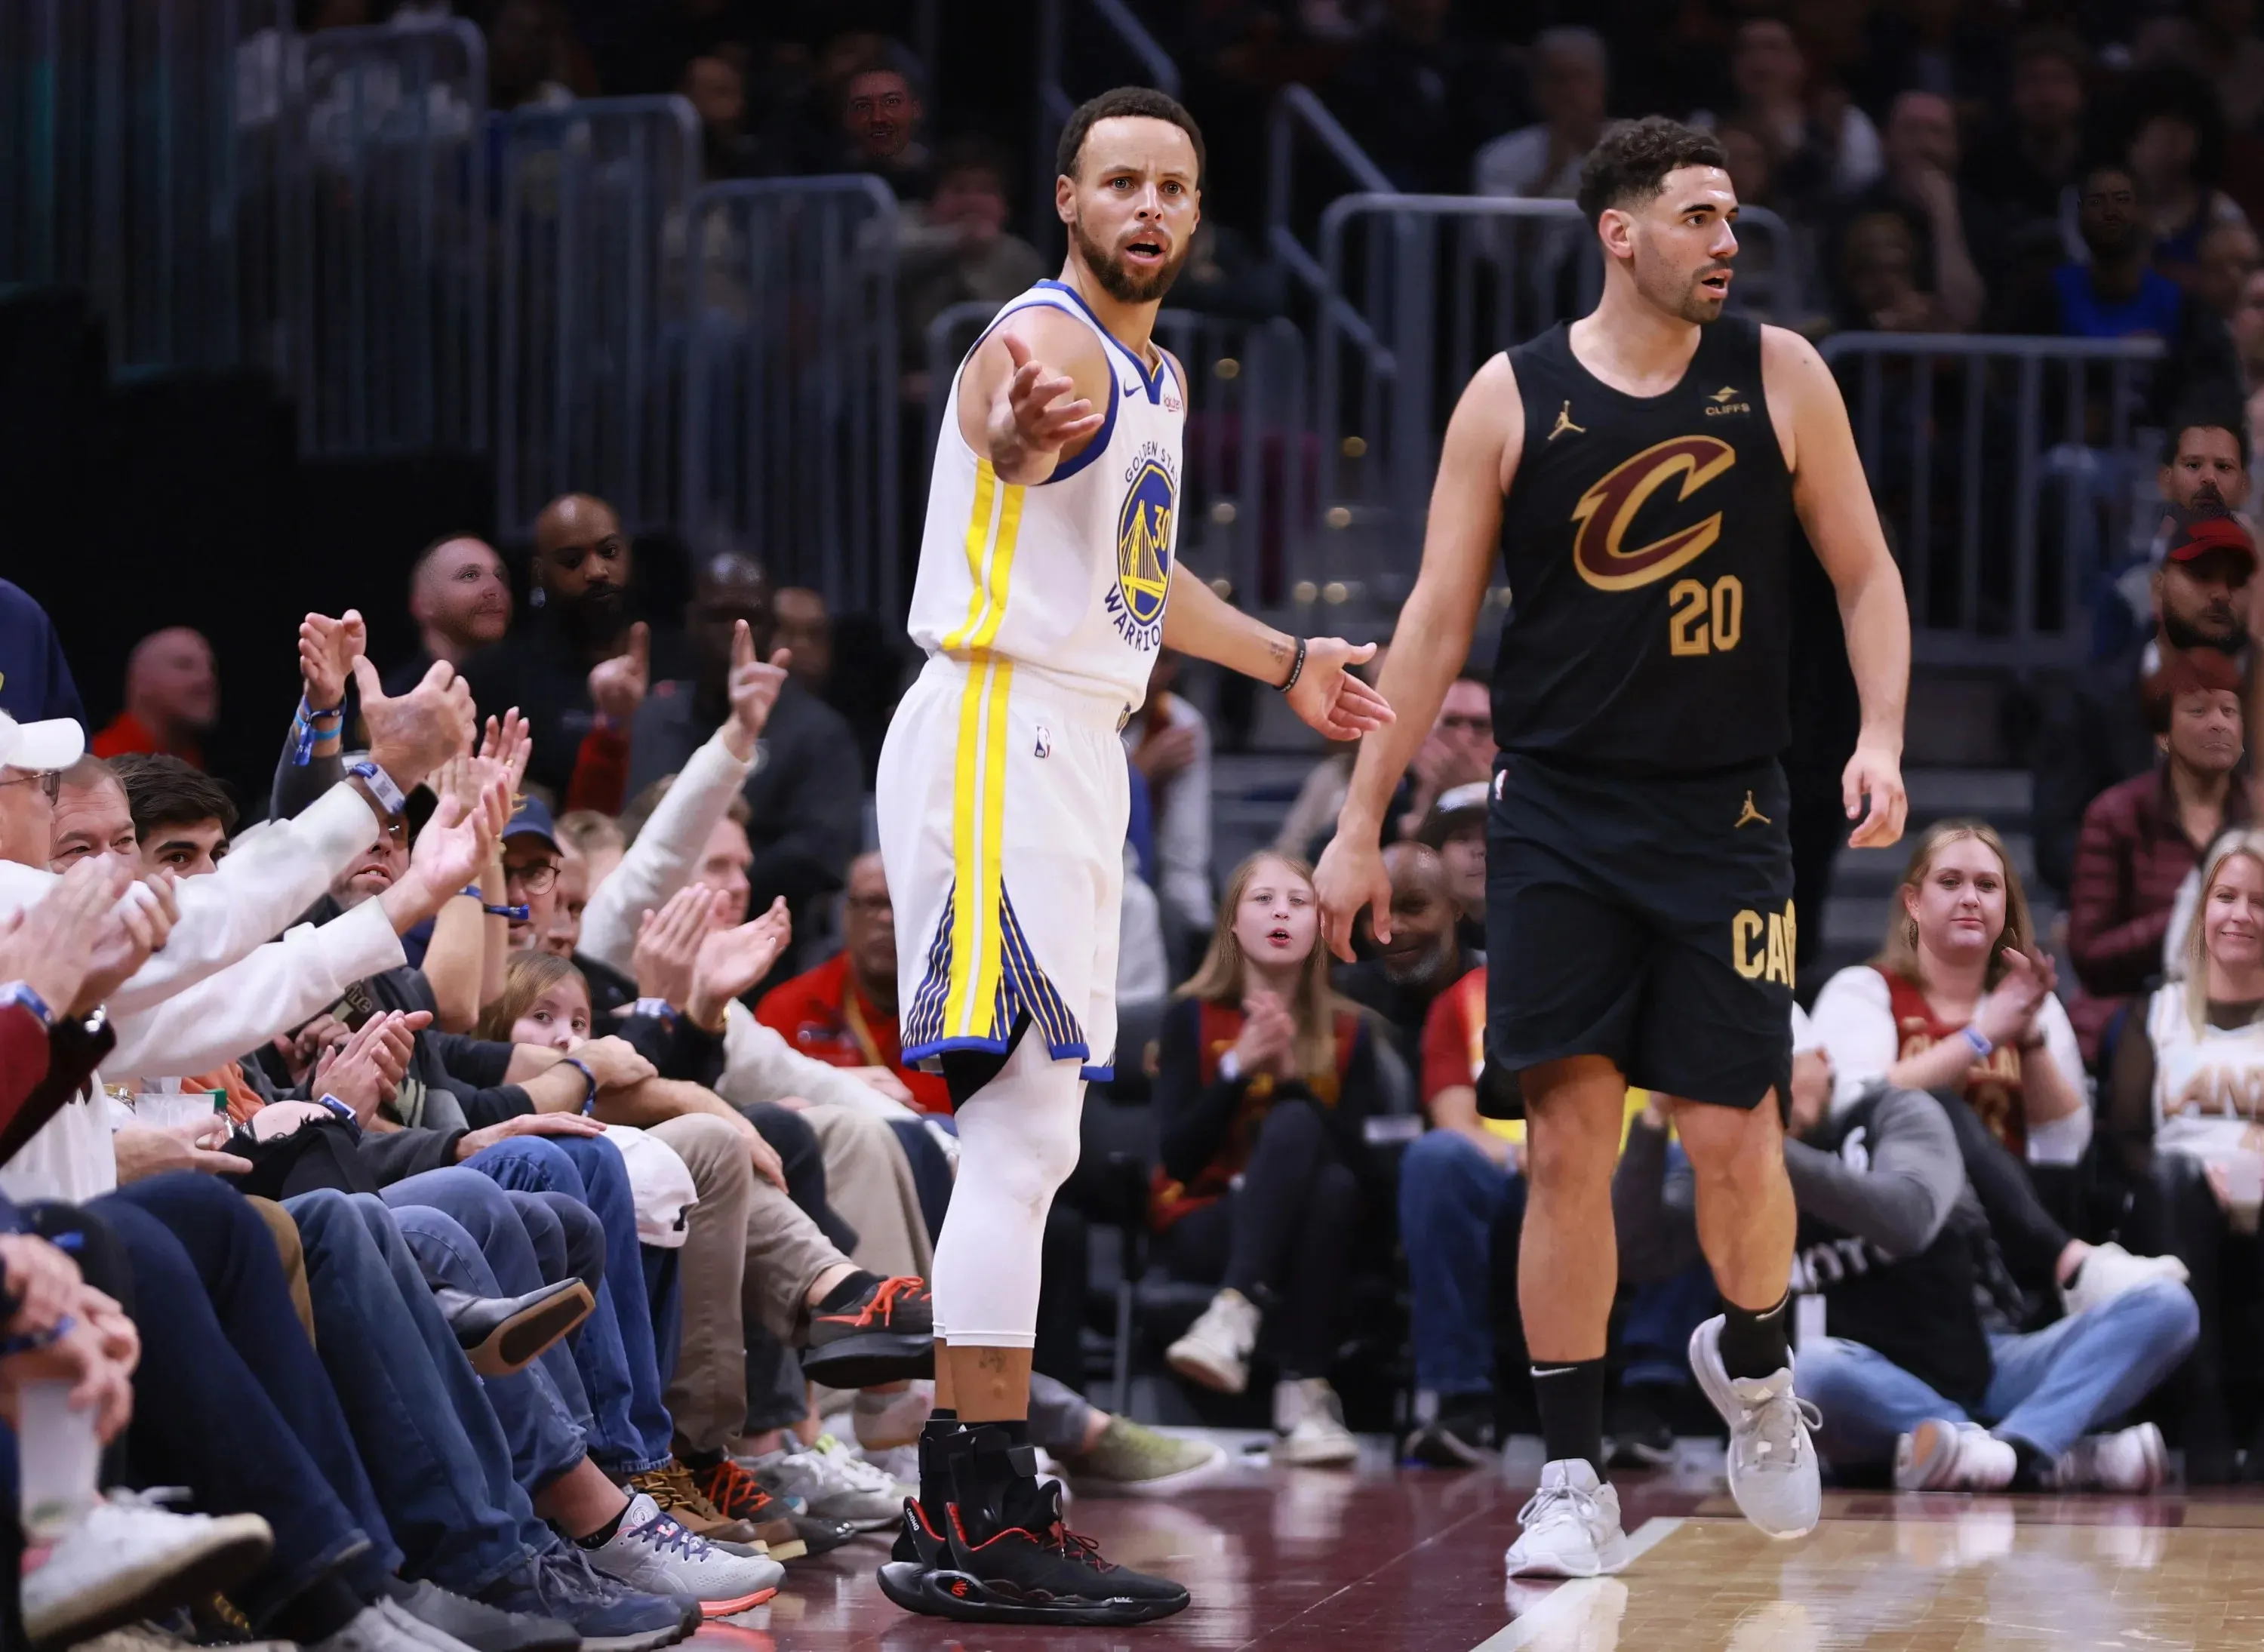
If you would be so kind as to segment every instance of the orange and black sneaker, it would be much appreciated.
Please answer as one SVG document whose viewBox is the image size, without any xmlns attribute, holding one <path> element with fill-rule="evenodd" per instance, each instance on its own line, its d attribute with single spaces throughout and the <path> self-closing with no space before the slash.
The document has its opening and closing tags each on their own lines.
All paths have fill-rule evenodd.
<svg viewBox="0 0 2264 1652">
<path fill-rule="evenodd" d="M 879 1569 L 879 1584 L 888 1598 L 908 1611 L 962 1621 L 1109 1627 L 1147 1622 L 1175 1613 L 1190 1604 L 1186 1589 L 1172 1581 L 1114 1565 L 1100 1556 L 1097 1540 L 1070 1531 L 1063 1522 L 1059 1482 L 1036 1481 L 1032 1448 L 1007 1443 L 1002 1430 L 977 1428 L 950 1441 L 954 1493 L 940 1529 L 917 1501 L 907 1503 L 897 1554 Z"/>
<path fill-rule="evenodd" d="M 913 1276 L 876 1279 L 868 1275 L 867 1283 L 846 1301 L 812 1312 L 802 1363 L 806 1378 L 837 1388 L 855 1389 L 934 1374 L 932 1301 L 926 1282 Z"/>
<path fill-rule="evenodd" d="M 760 1536 L 751 1525 L 723 1511 L 701 1491 L 691 1470 L 680 1458 L 671 1457 L 662 1468 L 630 1475 L 628 1489 L 633 1496 L 640 1492 L 652 1497 L 658 1510 L 694 1535 L 710 1542 L 751 1544 Z"/>
<path fill-rule="evenodd" d="M 697 1461 L 690 1470 L 695 1486 L 705 1500 L 727 1518 L 749 1526 L 773 1559 L 785 1561 L 802 1558 L 808 1551 L 791 1518 L 788 1509 L 726 1453 L 718 1453 L 714 1461 Z"/>
</svg>

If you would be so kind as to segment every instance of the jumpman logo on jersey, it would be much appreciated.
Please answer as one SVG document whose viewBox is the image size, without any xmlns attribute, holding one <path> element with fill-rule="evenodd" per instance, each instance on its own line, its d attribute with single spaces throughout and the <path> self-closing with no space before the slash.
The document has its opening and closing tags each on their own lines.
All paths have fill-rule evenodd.
<svg viewBox="0 0 2264 1652">
<path fill-rule="evenodd" d="M 1742 808 L 1738 817 L 1733 823 L 1733 830 L 1739 829 L 1750 823 L 1774 824 L 1770 818 L 1760 813 L 1755 805 L 1753 793 L 1749 789 L 1745 793 Z"/>
<path fill-rule="evenodd" d="M 1567 432 L 1587 433 L 1586 428 L 1572 422 L 1570 417 L 1570 405 L 1568 398 L 1564 402 L 1556 422 L 1544 444 L 1552 443 L 1559 436 Z"/>
</svg>

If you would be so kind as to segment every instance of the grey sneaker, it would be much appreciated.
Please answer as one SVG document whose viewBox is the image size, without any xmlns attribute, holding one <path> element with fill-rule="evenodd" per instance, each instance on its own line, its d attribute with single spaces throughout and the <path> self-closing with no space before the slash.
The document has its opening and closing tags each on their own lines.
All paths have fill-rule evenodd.
<svg viewBox="0 0 2264 1652">
<path fill-rule="evenodd" d="M 764 1554 L 740 1554 L 723 1550 L 694 1535 L 659 1510 L 650 1496 L 635 1493 L 613 1537 L 598 1549 L 584 1551 L 594 1569 L 643 1594 L 696 1598 L 707 1618 L 721 1617 L 748 1610 L 773 1598 L 785 1573 L 781 1564 Z"/>
<path fill-rule="evenodd" d="M 1170 1496 L 1210 1478 L 1226 1465 L 1226 1453 L 1215 1443 L 1167 1435 L 1113 1415 L 1092 1450 L 1060 1460 L 1077 1490 L 1098 1495 Z"/>
<path fill-rule="evenodd" d="M 1731 1428 L 1726 1468 L 1731 1493 L 1747 1519 L 1767 1535 L 1786 1540 L 1806 1535 L 1820 1519 L 1820 1467 L 1810 1431 L 1821 1424 L 1817 1408 L 1796 1395 L 1790 1364 L 1765 1379 L 1732 1379 L 1726 1373 L 1718 1348 L 1724 1319 L 1717 1315 L 1697 1327 L 1688 1345 L 1691 1366 L 1709 1400 Z"/>
<path fill-rule="evenodd" d="M 741 1466 L 753 1472 L 774 1497 L 798 1496 L 807 1504 L 809 1513 L 828 1521 L 844 1522 L 859 1531 L 875 1531 L 900 1525 L 905 1499 L 917 1490 L 898 1484 L 826 1433 L 811 1446 L 795 1445 L 765 1457 L 740 1459 Z"/>
</svg>

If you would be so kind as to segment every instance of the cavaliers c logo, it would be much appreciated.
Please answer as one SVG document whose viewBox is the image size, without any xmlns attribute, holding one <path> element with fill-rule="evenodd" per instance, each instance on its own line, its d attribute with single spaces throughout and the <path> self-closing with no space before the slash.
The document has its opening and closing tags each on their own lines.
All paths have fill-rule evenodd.
<svg viewBox="0 0 2264 1652">
<path fill-rule="evenodd" d="M 1578 525 L 1572 557 L 1583 580 L 1602 591 L 1628 591 L 1668 577 L 1696 558 L 1718 540 L 1723 518 L 1721 511 L 1644 546 L 1623 549 L 1622 540 L 1633 518 L 1653 493 L 1680 475 L 1681 501 L 1728 470 L 1735 464 L 1735 450 L 1727 443 L 1709 436 L 1687 435 L 1658 443 L 1621 463 L 1586 490 L 1571 514 Z"/>
</svg>

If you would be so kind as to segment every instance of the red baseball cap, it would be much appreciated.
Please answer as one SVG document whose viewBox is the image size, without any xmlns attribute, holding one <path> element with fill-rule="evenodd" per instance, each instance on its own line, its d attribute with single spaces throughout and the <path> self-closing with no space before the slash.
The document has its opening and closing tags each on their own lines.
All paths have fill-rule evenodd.
<svg viewBox="0 0 2264 1652">
<path fill-rule="evenodd" d="M 2204 503 L 2188 510 L 2172 511 L 2171 530 L 2165 551 L 2166 559 L 2186 563 L 2216 552 L 2228 552 L 2238 555 L 2252 570 L 2257 563 L 2257 554 L 2249 529 L 2221 505 Z"/>
</svg>

